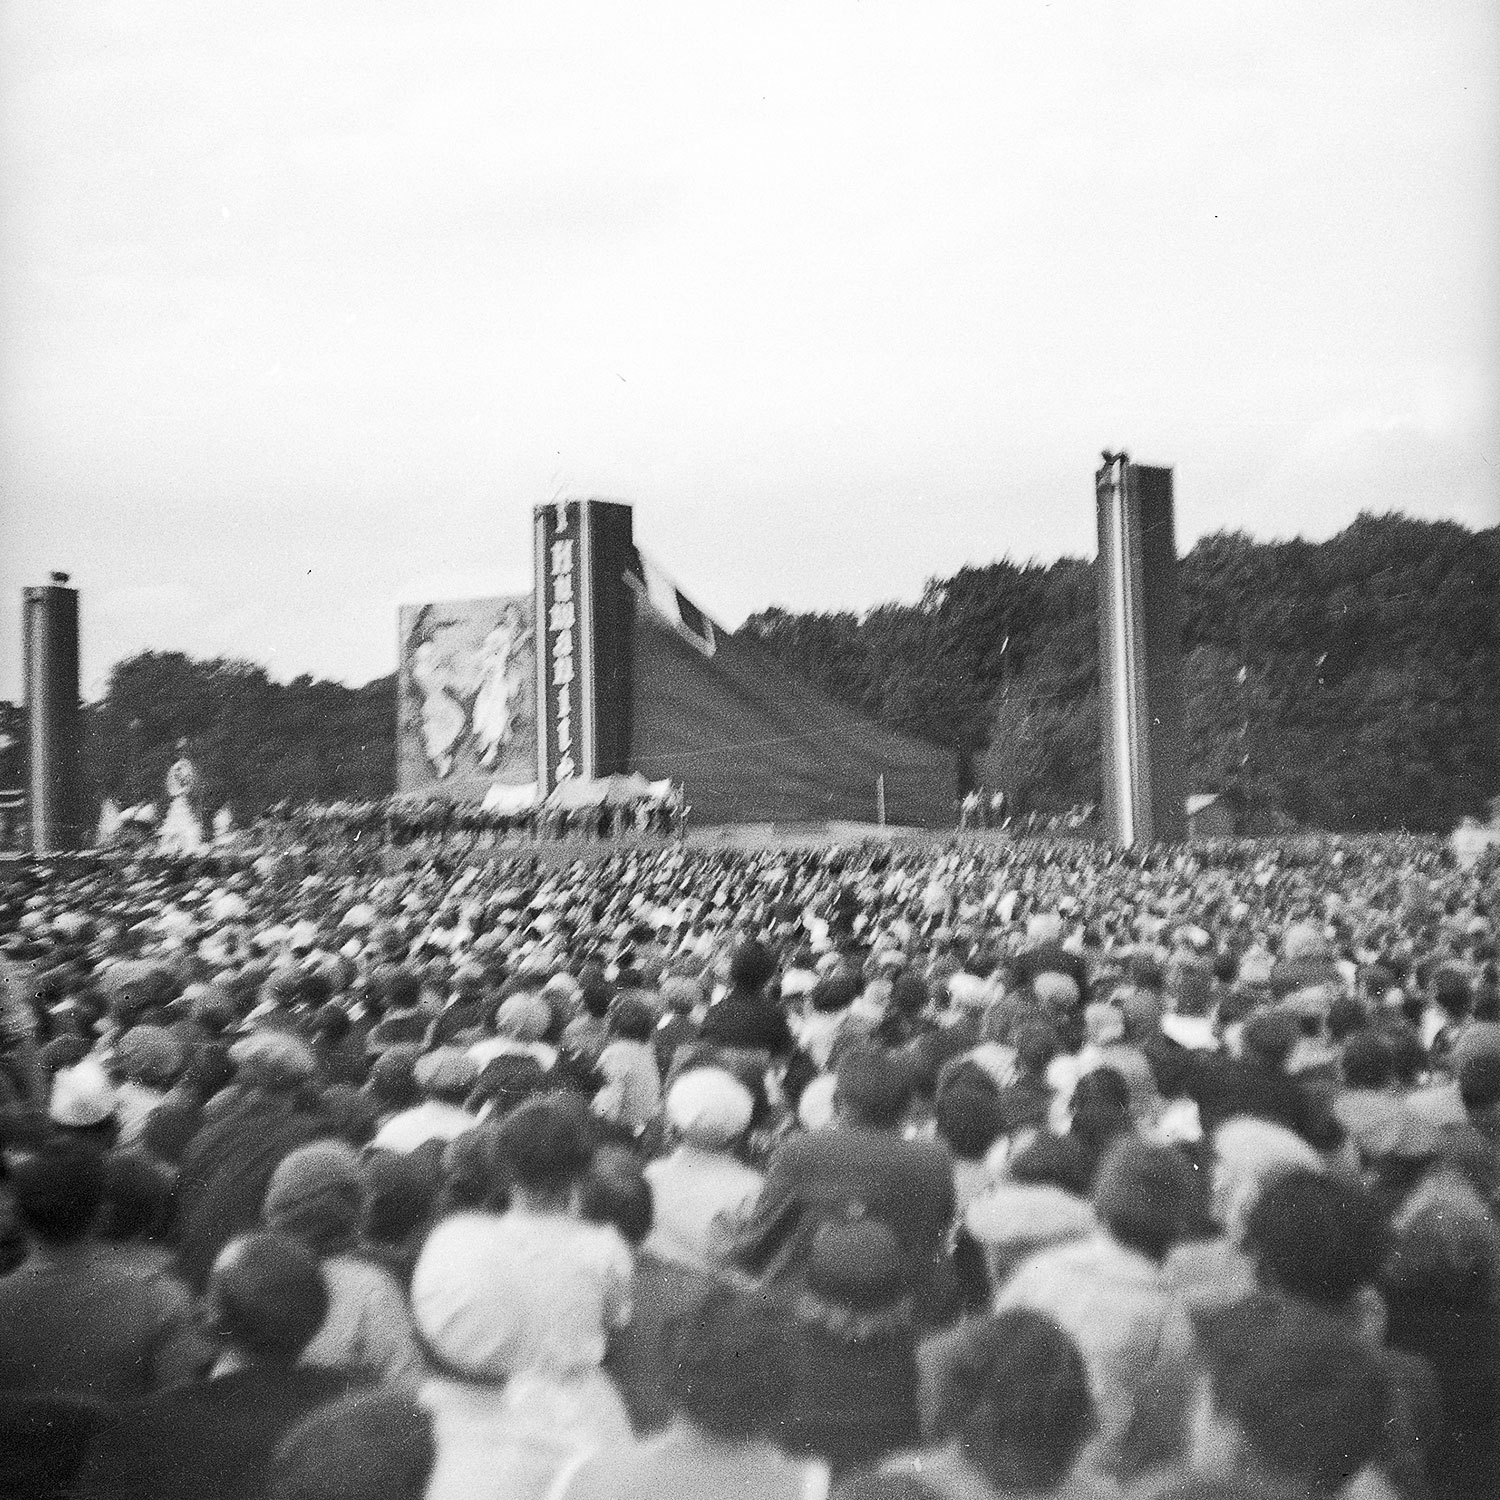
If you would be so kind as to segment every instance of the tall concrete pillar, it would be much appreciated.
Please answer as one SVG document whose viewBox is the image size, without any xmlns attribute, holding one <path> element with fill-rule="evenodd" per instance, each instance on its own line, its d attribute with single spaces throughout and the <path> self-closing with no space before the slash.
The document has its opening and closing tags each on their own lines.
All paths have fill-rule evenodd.
<svg viewBox="0 0 1500 1500">
<path fill-rule="evenodd" d="M 1172 469 L 1132 464 L 1127 455 L 1107 453 L 1095 479 L 1098 534 L 1097 576 L 1103 754 L 1104 824 L 1108 838 L 1123 847 L 1185 838 L 1185 738 Z"/>
<path fill-rule="evenodd" d="M 65 573 L 53 573 L 49 585 L 26 588 L 23 593 L 23 642 L 25 697 L 28 719 L 28 791 L 31 846 L 35 854 L 85 847 L 90 831 L 84 800 L 79 672 L 79 598 Z"/>
</svg>

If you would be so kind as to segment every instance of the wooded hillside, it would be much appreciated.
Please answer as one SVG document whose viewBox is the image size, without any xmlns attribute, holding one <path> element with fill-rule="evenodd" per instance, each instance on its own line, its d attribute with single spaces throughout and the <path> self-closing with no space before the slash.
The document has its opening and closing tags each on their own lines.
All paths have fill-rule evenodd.
<svg viewBox="0 0 1500 1500">
<path fill-rule="evenodd" d="M 1395 515 L 1364 516 L 1328 542 L 1258 542 L 1239 532 L 1206 536 L 1180 562 L 1180 576 L 1191 787 L 1231 794 L 1251 828 L 1287 821 L 1332 829 L 1448 829 L 1463 813 L 1481 813 L 1500 788 L 1500 527 L 1474 533 L 1457 524 L 1424 522 Z M 791 668 L 862 711 L 948 746 L 978 782 L 1004 788 L 1021 807 L 1054 810 L 1100 798 L 1097 639 L 1092 563 L 1067 558 L 1047 566 L 999 562 L 931 581 L 918 603 L 884 605 L 863 616 L 762 611 L 744 625 Z"/>
</svg>

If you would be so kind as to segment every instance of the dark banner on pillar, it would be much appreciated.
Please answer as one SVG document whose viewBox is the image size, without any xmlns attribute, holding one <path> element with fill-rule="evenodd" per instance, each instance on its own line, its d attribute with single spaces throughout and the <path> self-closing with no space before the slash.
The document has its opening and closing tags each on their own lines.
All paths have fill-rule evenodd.
<svg viewBox="0 0 1500 1500">
<path fill-rule="evenodd" d="M 590 501 L 585 503 L 592 615 L 590 658 L 594 705 L 592 714 L 594 775 L 602 776 L 626 772 L 630 767 L 633 727 L 631 721 L 633 641 L 636 602 L 626 576 L 636 556 L 631 506 L 621 503 Z"/>
<path fill-rule="evenodd" d="M 1181 841 L 1186 835 L 1186 742 L 1177 557 L 1175 543 L 1173 476 L 1171 468 L 1130 464 L 1138 521 L 1144 612 L 1142 627 L 1145 651 L 1145 695 L 1148 718 L 1152 811 L 1152 836 L 1158 840 Z"/>
<path fill-rule="evenodd" d="M 630 662 L 633 603 L 623 576 L 633 551 L 631 507 L 608 502 L 571 500 L 538 507 L 535 512 L 535 598 L 540 640 L 537 653 L 539 758 L 543 792 L 572 777 L 593 778 L 625 770 L 629 753 Z"/>
</svg>

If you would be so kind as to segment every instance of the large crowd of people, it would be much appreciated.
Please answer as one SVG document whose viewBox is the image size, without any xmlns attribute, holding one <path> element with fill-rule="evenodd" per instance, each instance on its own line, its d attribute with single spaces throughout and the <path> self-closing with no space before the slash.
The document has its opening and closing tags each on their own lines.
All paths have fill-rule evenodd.
<svg viewBox="0 0 1500 1500">
<path fill-rule="evenodd" d="M 0 868 L 0 1494 L 279 1500 L 1017 1500 L 1028 1498 L 1475 1500 L 1500 1493 L 1500 861 L 1461 870 L 1436 840 L 1314 838 L 1121 853 L 1075 840 L 981 840 L 740 851 L 644 841 L 571 863 L 499 847 L 478 858 L 415 826 L 399 861 L 355 816 L 174 860 L 130 848 Z"/>
<path fill-rule="evenodd" d="M 686 839 L 692 810 L 679 785 L 651 786 L 612 794 L 596 787 L 597 799 L 570 806 L 551 799 L 488 806 L 437 795 L 405 794 L 317 803 L 275 802 L 259 814 L 247 828 L 237 829 L 227 805 L 206 819 L 195 803 L 185 801 L 181 812 L 161 818 L 154 803 L 117 809 L 111 802 L 98 825 L 97 843 L 117 855 L 201 853 L 212 844 L 218 854 L 231 858 L 247 849 L 261 851 L 320 844 L 405 851 L 419 857 L 439 849 L 468 857 L 487 857 L 497 849 L 560 843 L 633 843 Z M 17 852 L 27 847 L 24 819 L 0 818 L 0 852 Z"/>
<path fill-rule="evenodd" d="M 488 807 L 437 796 L 394 796 L 377 800 L 347 801 L 301 806 L 278 802 L 250 830 L 256 842 L 314 837 L 339 840 L 357 835 L 366 842 L 380 841 L 392 847 L 427 846 L 443 840 L 474 852 L 507 844 L 573 840 L 616 841 L 631 838 L 684 838 L 691 810 L 678 786 L 664 793 L 633 794 L 570 807 L 551 800 L 533 805 Z"/>
<path fill-rule="evenodd" d="M 250 843 L 260 847 L 313 841 L 343 843 L 351 840 L 422 852 L 440 845 L 469 854 L 481 854 L 500 846 L 565 841 L 612 841 L 685 838 L 691 810 L 678 786 L 663 795 L 634 795 L 569 807 L 551 801 L 530 805 L 488 807 L 437 796 L 404 795 L 371 800 L 299 805 L 283 802 L 272 805 L 248 830 Z"/>
</svg>

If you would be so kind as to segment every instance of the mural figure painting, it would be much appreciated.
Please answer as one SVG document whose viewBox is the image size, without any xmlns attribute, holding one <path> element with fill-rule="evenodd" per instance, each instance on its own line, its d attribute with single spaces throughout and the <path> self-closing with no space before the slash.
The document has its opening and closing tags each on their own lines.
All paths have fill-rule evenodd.
<svg viewBox="0 0 1500 1500">
<path fill-rule="evenodd" d="M 480 752 L 479 763 L 487 769 L 493 767 L 502 748 L 511 741 L 516 721 L 516 710 L 526 679 L 518 670 L 520 656 L 516 649 L 524 630 L 519 609 L 512 605 L 506 607 L 498 624 L 487 635 L 481 649 L 480 662 L 483 679 L 475 699 L 471 720 L 473 737 Z"/>
<path fill-rule="evenodd" d="M 442 785 L 445 795 L 476 795 L 492 784 L 529 783 L 534 779 L 534 653 L 530 598 L 520 597 L 426 604 L 402 610 L 401 718 L 406 727 L 398 751 L 401 790 L 415 792 Z"/>
</svg>

